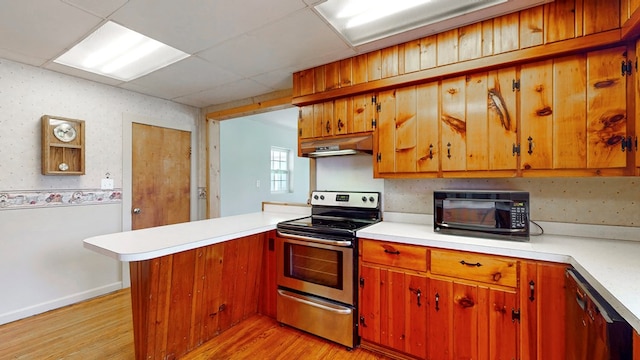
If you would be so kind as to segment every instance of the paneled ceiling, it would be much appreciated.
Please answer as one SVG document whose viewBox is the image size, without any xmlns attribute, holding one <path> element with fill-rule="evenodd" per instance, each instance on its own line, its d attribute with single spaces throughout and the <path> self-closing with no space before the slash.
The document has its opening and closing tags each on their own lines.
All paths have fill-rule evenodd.
<svg viewBox="0 0 640 360">
<path fill-rule="evenodd" d="M 446 29 L 534 6 L 550 0 L 510 0 L 504 4 L 452 20 L 357 47 L 351 46 L 316 13 L 312 5 L 323 0 L 22 0 L 18 1 L 2 0 L 0 15 L 0 57 L 78 77 L 201 108 L 288 89 L 292 86 L 291 76 L 294 72 L 442 31 Z M 129 82 L 123 82 L 56 64 L 53 60 L 109 20 L 113 21 L 193 55 L 165 68 Z"/>
</svg>

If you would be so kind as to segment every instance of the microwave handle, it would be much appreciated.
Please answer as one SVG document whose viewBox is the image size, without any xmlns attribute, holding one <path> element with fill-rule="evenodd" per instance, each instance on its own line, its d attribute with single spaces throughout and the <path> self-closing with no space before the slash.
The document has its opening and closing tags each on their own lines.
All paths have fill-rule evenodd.
<svg viewBox="0 0 640 360">
<path fill-rule="evenodd" d="M 480 228 L 472 226 L 465 225 L 463 224 L 454 223 L 453 226 L 447 223 L 436 223 L 436 226 L 439 226 L 444 228 L 448 228 L 464 230 L 473 230 L 486 229 L 484 228 Z M 494 228 L 490 228 L 492 232 L 509 233 L 514 233 L 525 232 L 527 228 L 512 229 Z"/>
<path fill-rule="evenodd" d="M 506 199 L 483 199 L 463 198 L 454 198 L 446 197 L 448 198 L 444 198 L 441 200 L 460 201 L 462 200 L 467 201 L 486 202 L 489 200 L 492 202 L 507 203 L 512 203 L 517 201 L 521 201 L 523 200 Z"/>
</svg>

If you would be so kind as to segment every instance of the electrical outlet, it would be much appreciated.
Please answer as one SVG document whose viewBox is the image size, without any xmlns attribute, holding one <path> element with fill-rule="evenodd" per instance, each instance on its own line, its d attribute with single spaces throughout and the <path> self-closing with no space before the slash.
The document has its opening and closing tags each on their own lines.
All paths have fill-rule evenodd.
<svg viewBox="0 0 640 360">
<path fill-rule="evenodd" d="M 260 188 L 260 180 L 256 180 L 256 188 Z"/>
<path fill-rule="evenodd" d="M 112 179 L 107 178 L 101 180 L 101 190 L 113 190 L 114 188 L 114 180 Z"/>
</svg>

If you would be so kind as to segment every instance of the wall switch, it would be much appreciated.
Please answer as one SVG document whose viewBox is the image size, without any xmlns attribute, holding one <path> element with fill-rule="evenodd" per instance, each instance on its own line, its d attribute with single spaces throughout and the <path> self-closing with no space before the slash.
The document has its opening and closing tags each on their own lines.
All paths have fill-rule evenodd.
<svg viewBox="0 0 640 360">
<path fill-rule="evenodd" d="M 114 188 L 114 179 L 105 178 L 107 179 L 101 179 L 101 190 L 113 190 Z"/>
</svg>

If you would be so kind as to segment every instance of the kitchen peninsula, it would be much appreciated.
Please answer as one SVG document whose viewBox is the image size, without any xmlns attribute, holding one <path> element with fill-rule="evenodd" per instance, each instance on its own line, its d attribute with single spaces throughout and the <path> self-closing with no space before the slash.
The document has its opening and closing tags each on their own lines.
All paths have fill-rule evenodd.
<svg viewBox="0 0 640 360">
<path fill-rule="evenodd" d="M 122 261 L 130 261 L 134 318 L 134 330 L 137 358 L 164 358 L 172 354 L 178 357 L 202 344 L 257 310 L 264 286 L 261 282 L 273 270 L 263 259 L 268 250 L 268 235 L 278 222 L 303 216 L 303 212 L 293 213 L 270 212 L 263 212 L 173 225 L 88 238 L 83 242 L 86 248 Z M 389 213 L 384 221 L 357 232 L 360 238 L 435 248 L 504 256 L 521 259 L 569 264 L 576 268 L 632 326 L 637 332 L 640 328 L 640 284 L 629 279 L 629 275 L 640 273 L 640 265 L 634 257 L 640 250 L 640 243 L 632 240 L 639 238 L 637 228 L 630 228 L 553 224 L 545 224 L 547 235 L 532 236 L 530 242 L 512 242 L 434 234 L 427 215 L 416 217 L 414 223 L 405 222 L 407 215 Z M 577 234 L 581 236 L 553 235 L 554 232 Z"/>
</svg>

